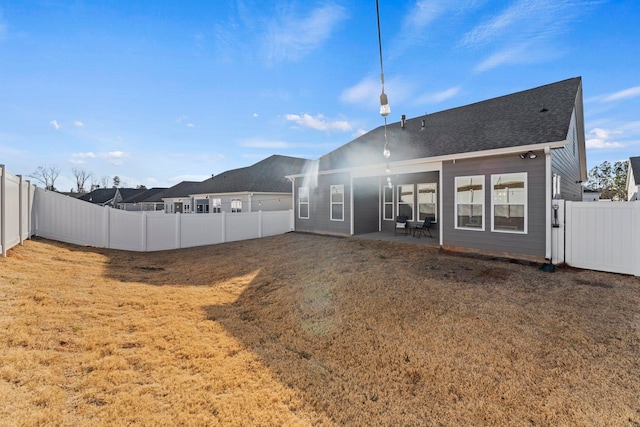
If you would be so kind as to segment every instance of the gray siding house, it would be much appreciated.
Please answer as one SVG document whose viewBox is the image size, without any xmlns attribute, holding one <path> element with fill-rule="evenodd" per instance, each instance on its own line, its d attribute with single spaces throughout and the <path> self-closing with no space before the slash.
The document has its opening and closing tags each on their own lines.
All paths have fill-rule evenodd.
<svg viewBox="0 0 640 427">
<path fill-rule="evenodd" d="M 296 231 L 349 235 L 393 231 L 398 214 L 408 217 L 410 226 L 420 224 L 427 218 L 433 220 L 434 234 L 443 248 L 542 261 L 551 257 L 551 236 L 554 199 L 582 200 L 581 182 L 587 178 L 581 77 L 577 77 L 457 108 L 401 121 L 374 129 L 319 159 L 303 173 L 289 176 L 293 183 Z M 391 154 L 387 157 L 382 154 L 386 146 Z"/>
<path fill-rule="evenodd" d="M 309 160 L 300 158 L 278 155 L 273 155 L 251 166 L 230 170 L 214 176 L 202 182 L 184 182 L 168 190 L 163 197 L 165 204 L 165 213 L 191 213 L 202 214 L 226 212 L 231 213 L 267 211 L 278 211 L 290 209 L 292 204 L 291 183 L 285 176 L 301 172 Z"/>
</svg>

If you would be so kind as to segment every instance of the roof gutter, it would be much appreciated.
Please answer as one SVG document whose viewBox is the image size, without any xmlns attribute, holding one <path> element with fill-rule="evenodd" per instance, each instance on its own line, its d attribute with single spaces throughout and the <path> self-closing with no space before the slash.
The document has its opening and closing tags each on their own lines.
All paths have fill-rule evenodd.
<svg viewBox="0 0 640 427">
<path fill-rule="evenodd" d="M 569 143 L 566 139 L 560 141 L 552 142 L 548 142 L 541 144 L 534 144 L 505 148 L 453 154 L 441 156 L 421 158 L 394 162 L 388 162 L 368 165 L 351 168 L 343 168 L 330 170 L 318 171 L 318 175 L 326 175 L 330 174 L 351 172 L 359 176 L 373 176 L 378 174 L 378 168 L 384 173 L 387 164 L 391 164 L 394 167 L 410 166 L 427 162 L 441 162 L 474 158 L 495 156 L 499 155 L 516 154 L 528 151 L 543 150 L 561 148 Z M 286 178 L 291 179 L 303 177 L 306 174 L 297 174 L 293 175 L 287 175 Z"/>
</svg>

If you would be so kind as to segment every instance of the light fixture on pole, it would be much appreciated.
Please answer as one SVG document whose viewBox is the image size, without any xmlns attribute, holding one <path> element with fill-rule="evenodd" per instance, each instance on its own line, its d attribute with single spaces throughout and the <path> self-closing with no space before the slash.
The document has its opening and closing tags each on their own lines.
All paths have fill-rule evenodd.
<svg viewBox="0 0 640 427">
<path fill-rule="evenodd" d="M 380 69 L 381 89 L 380 102 L 380 113 L 384 120 L 384 142 L 383 155 L 385 159 L 390 159 L 391 153 L 388 147 L 387 128 L 387 122 L 386 117 L 390 114 L 391 110 L 388 102 L 388 98 L 384 90 L 384 81 L 383 60 L 382 51 L 381 32 L 379 6 L 379 0 L 376 0 L 377 27 L 378 31 L 378 43 L 379 47 Z M 387 164 L 387 181 L 389 188 L 392 188 L 389 166 Z"/>
</svg>

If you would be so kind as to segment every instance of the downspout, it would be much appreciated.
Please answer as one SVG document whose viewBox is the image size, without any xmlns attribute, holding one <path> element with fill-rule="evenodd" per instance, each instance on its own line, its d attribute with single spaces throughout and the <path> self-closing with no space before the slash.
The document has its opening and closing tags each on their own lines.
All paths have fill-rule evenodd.
<svg viewBox="0 0 640 427">
<path fill-rule="evenodd" d="M 441 248 L 443 245 L 443 225 L 444 221 L 443 216 L 443 166 L 442 162 L 440 162 L 438 179 L 439 183 L 438 188 L 438 208 L 439 214 L 438 218 L 439 240 L 439 244 Z"/>
<path fill-rule="evenodd" d="M 296 201 L 295 186 L 295 178 L 290 178 L 291 184 L 291 191 L 292 197 L 291 204 L 292 202 L 291 208 L 290 227 L 291 231 L 295 231 L 295 205 Z"/>
<path fill-rule="evenodd" d="M 545 222 L 545 259 L 550 261 L 552 256 L 552 241 L 551 243 L 552 235 L 552 184 L 551 161 L 551 152 L 550 147 L 544 147 L 545 159 L 545 205 L 546 209 Z"/>
<path fill-rule="evenodd" d="M 350 235 L 354 236 L 354 210 L 355 212 L 354 205 L 354 193 L 353 180 L 353 176 L 354 175 L 350 174 Z"/>
<path fill-rule="evenodd" d="M 382 206 L 383 200 L 384 190 L 381 185 L 382 180 L 380 176 L 378 176 L 378 228 L 378 232 L 382 231 L 382 216 L 384 211 L 384 207 Z"/>
</svg>

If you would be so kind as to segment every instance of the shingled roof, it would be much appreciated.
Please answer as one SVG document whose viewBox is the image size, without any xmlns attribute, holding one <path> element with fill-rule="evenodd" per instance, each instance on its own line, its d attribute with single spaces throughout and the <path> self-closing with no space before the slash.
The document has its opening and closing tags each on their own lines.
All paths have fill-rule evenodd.
<svg viewBox="0 0 640 427">
<path fill-rule="evenodd" d="M 117 189 L 115 188 L 100 188 L 84 194 L 77 199 L 81 200 L 96 204 L 102 204 L 106 203 L 110 201 L 115 197 Z"/>
<path fill-rule="evenodd" d="M 273 155 L 253 165 L 224 172 L 200 183 L 191 194 L 215 194 L 241 192 L 291 192 L 291 184 L 284 176 L 301 173 L 308 160 L 300 158 L 278 155 Z"/>
<path fill-rule="evenodd" d="M 126 199 L 123 198 L 122 203 L 160 202 L 162 202 L 162 197 L 164 197 L 164 193 L 169 189 L 167 188 L 154 187 L 150 189 L 142 189 L 142 191 Z"/>
<path fill-rule="evenodd" d="M 194 194 L 195 190 L 202 184 L 202 182 L 192 181 L 183 181 L 167 189 L 162 197 L 163 199 L 172 198 L 187 197 L 192 194 Z"/>
<path fill-rule="evenodd" d="M 392 161 L 436 157 L 552 142 L 564 141 L 567 137 L 576 100 L 581 87 L 581 77 L 570 79 L 460 107 L 406 120 L 404 129 L 398 121 L 387 126 L 387 139 Z M 319 170 L 330 170 L 369 165 L 383 162 L 382 153 L 384 145 L 384 126 L 380 126 L 319 159 Z"/>
</svg>

